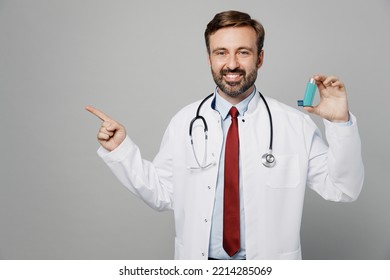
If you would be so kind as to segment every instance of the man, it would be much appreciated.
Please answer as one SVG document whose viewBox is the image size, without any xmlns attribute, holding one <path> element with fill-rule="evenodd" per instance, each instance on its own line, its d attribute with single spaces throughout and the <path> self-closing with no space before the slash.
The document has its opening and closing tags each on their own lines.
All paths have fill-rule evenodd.
<svg viewBox="0 0 390 280">
<path fill-rule="evenodd" d="M 218 13 L 206 28 L 205 37 L 212 74 L 217 87 L 213 95 L 202 103 L 197 102 L 184 108 L 173 117 L 163 138 L 160 150 L 153 162 L 143 160 L 138 148 L 126 134 L 124 127 L 100 111 L 91 107 L 85 108 L 103 121 L 97 137 L 102 147 L 97 151 L 120 181 L 131 191 L 157 210 L 173 209 L 175 219 L 175 259 L 301 259 L 300 230 L 305 187 L 310 187 L 326 199 L 334 201 L 353 201 L 358 197 L 363 183 L 364 171 L 361 155 L 360 141 L 355 117 L 349 113 L 346 91 L 342 82 L 337 77 L 318 75 L 313 77 L 320 92 L 321 100 L 318 106 L 304 108 L 309 112 L 318 115 L 324 119 L 329 147 L 324 143 L 316 126 L 307 115 L 267 97 L 263 101 L 254 84 L 264 57 L 263 45 L 264 31 L 262 25 L 247 14 L 235 11 Z M 270 149 L 275 159 L 269 166 L 263 165 L 261 156 Z M 192 140 L 187 133 L 191 122 L 191 130 Z M 207 141 L 204 135 L 207 124 Z M 271 135 L 271 126 L 275 129 Z M 199 117 L 192 121 L 199 112 Z"/>
</svg>

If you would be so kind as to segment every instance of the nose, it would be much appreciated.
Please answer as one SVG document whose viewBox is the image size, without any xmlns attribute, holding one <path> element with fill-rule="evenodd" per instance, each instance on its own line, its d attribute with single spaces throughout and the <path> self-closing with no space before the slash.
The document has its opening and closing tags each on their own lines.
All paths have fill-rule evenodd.
<svg viewBox="0 0 390 280">
<path fill-rule="evenodd" d="M 231 55 L 231 57 L 230 55 L 227 61 L 226 66 L 226 67 L 230 69 L 231 70 L 233 70 L 239 67 L 239 63 L 237 57 L 235 55 Z"/>
</svg>

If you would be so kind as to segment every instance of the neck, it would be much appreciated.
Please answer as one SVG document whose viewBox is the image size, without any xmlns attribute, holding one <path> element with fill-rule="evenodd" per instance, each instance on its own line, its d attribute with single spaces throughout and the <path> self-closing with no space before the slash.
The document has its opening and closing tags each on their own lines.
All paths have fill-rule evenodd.
<svg viewBox="0 0 390 280">
<path fill-rule="evenodd" d="M 246 98 L 252 93 L 254 89 L 254 85 L 247 90 L 247 91 L 243 93 L 233 97 L 225 93 L 224 93 L 219 87 L 217 91 L 219 95 L 231 104 L 234 105 L 236 105 L 242 101 Z"/>
</svg>

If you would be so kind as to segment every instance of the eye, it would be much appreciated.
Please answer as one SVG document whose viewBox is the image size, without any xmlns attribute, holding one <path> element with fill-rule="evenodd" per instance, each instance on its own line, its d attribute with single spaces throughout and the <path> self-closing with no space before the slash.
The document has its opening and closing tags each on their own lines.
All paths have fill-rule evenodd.
<svg viewBox="0 0 390 280">
<path fill-rule="evenodd" d="M 240 53 L 238 54 L 242 56 L 246 56 L 250 55 L 250 52 L 246 50 L 242 50 L 237 53 Z"/>
<path fill-rule="evenodd" d="M 226 54 L 227 53 L 223 50 L 218 50 L 220 51 L 216 51 L 215 54 L 218 56 L 222 56 Z"/>
</svg>

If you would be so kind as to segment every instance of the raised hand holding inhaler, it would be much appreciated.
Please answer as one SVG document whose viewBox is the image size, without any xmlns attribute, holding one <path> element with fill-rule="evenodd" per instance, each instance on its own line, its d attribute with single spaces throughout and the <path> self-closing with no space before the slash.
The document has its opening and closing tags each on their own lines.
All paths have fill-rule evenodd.
<svg viewBox="0 0 390 280">
<path fill-rule="evenodd" d="M 346 90 L 343 82 L 341 82 L 336 76 L 315 75 L 310 80 L 306 87 L 304 99 L 298 101 L 298 106 L 302 106 L 307 112 L 318 115 L 322 118 L 332 122 L 348 122 L 349 118 L 349 109 Z M 320 97 L 320 101 L 317 105 L 313 106 L 314 94 L 317 87 L 318 89 Z"/>
</svg>

